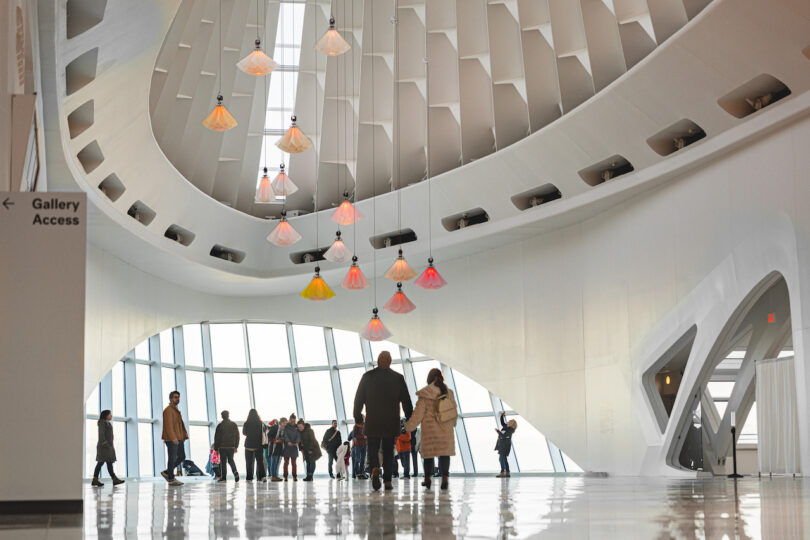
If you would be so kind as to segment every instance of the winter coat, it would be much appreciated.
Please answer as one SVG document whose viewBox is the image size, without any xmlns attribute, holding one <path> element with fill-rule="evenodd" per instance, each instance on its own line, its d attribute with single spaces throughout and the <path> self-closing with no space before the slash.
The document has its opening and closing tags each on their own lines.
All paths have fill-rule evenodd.
<svg viewBox="0 0 810 540">
<path fill-rule="evenodd" d="M 405 418 L 410 417 L 413 411 L 413 407 L 404 377 L 392 369 L 379 367 L 363 374 L 359 384 L 355 397 L 353 414 L 356 422 L 361 422 L 364 405 L 366 412 L 364 430 L 366 437 L 397 437 L 400 433 L 400 402 Z"/>
<path fill-rule="evenodd" d="M 513 434 L 515 430 L 506 423 L 503 416 L 501 416 L 500 421 L 502 428 L 499 432 L 495 449 L 499 454 L 507 456 L 509 455 L 512 447 L 511 440 Z"/>
<path fill-rule="evenodd" d="M 246 436 L 244 446 L 247 449 L 255 450 L 261 448 L 263 428 L 263 422 L 260 420 L 248 420 L 243 425 L 242 434 Z"/>
<path fill-rule="evenodd" d="M 325 433 L 321 443 L 322 448 L 323 448 L 330 454 L 334 455 L 337 450 L 342 443 L 342 436 L 340 432 L 337 428 L 330 427 Z"/>
<path fill-rule="evenodd" d="M 411 449 L 411 433 L 404 433 L 399 436 L 396 440 L 396 450 L 399 454 L 399 452 L 409 452 Z"/>
<path fill-rule="evenodd" d="M 412 415 L 406 423 L 405 427 L 406 431 L 413 431 L 421 424 L 420 454 L 425 458 L 429 458 L 455 455 L 455 447 L 454 428 L 456 424 L 457 418 L 452 421 L 444 423 L 439 423 L 437 417 L 437 401 L 441 394 L 439 388 L 433 383 L 416 392 L 418 399 Z M 447 398 L 457 407 L 452 390 L 448 389 Z"/>
<path fill-rule="evenodd" d="M 283 435 L 283 431 L 280 432 L 280 424 L 276 423 L 268 427 L 268 438 L 271 442 L 270 446 L 273 456 L 283 456 L 284 446 Z"/>
<path fill-rule="evenodd" d="M 115 449 L 113 443 L 113 428 L 110 422 L 105 419 L 98 419 L 98 438 L 96 458 L 96 462 L 115 462 L 116 458 Z"/>
<path fill-rule="evenodd" d="M 300 432 L 301 436 L 301 447 L 304 457 L 311 461 L 319 460 L 322 455 L 320 447 L 311 426 L 307 423 L 303 432 Z"/>
<path fill-rule="evenodd" d="M 162 441 L 168 441 L 177 440 L 181 442 L 188 439 L 188 435 L 182 419 L 181 414 L 177 406 L 173 404 L 169 404 L 163 411 L 163 418 Z"/>
<path fill-rule="evenodd" d="M 239 441 L 240 439 L 238 427 L 234 422 L 229 419 L 228 420 L 224 420 L 216 426 L 214 441 L 214 449 L 218 451 L 222 448 L 230 449 L 231 448 L 235 449 L 239 447 Z"/>
<path fill-rule="evenodd" d="M 294 459 L 298 457 L 298 447 L 301 440 L 301 434 L 298 430 L 296 425 L 288 422 L 283 431 L 284 448 L 282 455 L 286 458 L 292 458 Z"/>
<path fill-rule="evenodd" d="M 354 447 L 366 447 L 368 442 L 364 433 L 364 426 L 356 424 L 353 428 L 353 430 L 349 437 L 352 442 Z"/>
</svg>

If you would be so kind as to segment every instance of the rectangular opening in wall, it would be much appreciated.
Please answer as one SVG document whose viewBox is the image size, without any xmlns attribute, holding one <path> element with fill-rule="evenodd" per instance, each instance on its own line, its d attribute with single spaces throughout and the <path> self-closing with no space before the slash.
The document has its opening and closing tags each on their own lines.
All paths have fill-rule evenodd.
<svg viewBox="0 0 810 540">
<path fill-rule="evenodd" d="M 78 160 L 87 174 L 91 173 L 94 170 L 104 161 L 104 156 L 97 142 L 94 140 L 77 153 Z"/>
<path fill-rule="evenodd" d="M 490 219 L 487 213 L 481 208 L 477 208 L 442 218 L 441 222 L 444 228 L 448 231 L 453 231 L 465 228 L 471 226 L 487 222 Z"/>
<path fill-rule="evenodd" d="M 121 195 L 125 192 L 126 188 L 114 172 L 104 179 L 98 186 L 99 190 L 109 199 L 114 202 L 119 199 Z"/>
<path fill-rule="evenodd" d="M 388 247 L 394 246 L 416 241 L 417 237 L 414 231 L 408 227 L 400 230 L 394 231 L 369 238 L 371 245 L 376 249 L 382 249 Z"/>
<path fill-rule="evenodd" d="M 562 197 L 561 193 L 557 187 L 550 183 L 541 186 L 525 192 L 512 196 L 511 200 L 514 206 L 520 210 L 525 210 L 549 203 Z"/>
<path fill-rule="evenodd" d="M 107 2 L 107 0 L 67 0 L 66 7 L 66 32 L 68 40 L 75 37 L 95 26 L 102 21 Z"/>
<path fill-rule="evenodd" d="M 647 144 L 656 152 L 662 156 L 666 156 L 678 151 L 706 137 L 705 131 L 698 125 L 694 122 L 688 119 L 682 119 L 647 139 Z"/>
<path fill-rule="evenodd" d="M 728 113 L 738 118 L 743 118 L 773 104 L 791 94 L 790 90 L 783 82 L 769 74 L 761 74 L 742 85 L 720 98 L 717 102 Z"/>
<path fill-rule="evenodd" d="M 65 69 L 66 91 L 66 95 L 71 95 L 85 86 L 94 80 L 96 76 L 98 50 L 98 46 L 79 56 L 68 64 Z"/>
<path fill-rule="evenodd" d="M 330 247 L 323 247 L 305 251 L 297 252 L 290 254 L 290 260 L 295 264 L 301 264 L 325 260 L 324 254 Z"/>
<path fill-rule="evenodd" d="M 244 252 L 220 245 L 216 245 L 211 248 L 210 254 L 211 256 L 235 263 L 240 263 L 244 260 L 245 256 Z"/>
<path fill-rule="evenodd" d="M 602 183 L 633 171 L 634 169 L 632 165 L 627 159 L 622 156 L 617 154 L 579 171 L 579 175 L 588 185 L 595 186 Z"/>
<path fill-rule="evenodd" d="M 170 225 L 164 233 L 165 237 L 181 244 L 185 246 L 189 246 L 195 238 L 195 234 L 188 230 L 175 224 Z"/>
<path fill-rule="evenodd" d="M 141 201 L 137 201 L 131 205 L 127 212 L 128 215 L 145 226 L 148 226 L 153 221 L 157 213 L 144 203 Z"/>
<path fill-rule="evenodd" d="M 94 122 L 94 100 L 89 100 L 69 114 L 67 118 L 68 126 L 71 140 L 76 137 L 90 127 Z"/>
</svg>

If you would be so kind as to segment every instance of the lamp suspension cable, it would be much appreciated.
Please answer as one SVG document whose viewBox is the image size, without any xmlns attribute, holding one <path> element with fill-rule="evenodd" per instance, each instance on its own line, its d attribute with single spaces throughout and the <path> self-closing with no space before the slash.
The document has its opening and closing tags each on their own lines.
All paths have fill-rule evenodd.
<svg viewBox="0 0 810 540">
<path fill-rule="evenodd" d="M 392 189 L 397 189 L 397 209 L 398 233 L 400 237 L 402 232 L 401 221 L 402 212 L 401 187 L 401 156 L 400 152 L 401 146 L 400 96 L 400 45 L 398 13 L 399 0 L 394 0 L 393 7 L 394 10 L 391 21 L 393 25 L 394 35 L 394 57 L 395 61 L 394 66 L 394 115 L 396 143 L 395 151 L 392 156 L 396 161 L 395 166 L 391 168 L 396 171 L 396 180 L 392 184 Z"/>
<path fill-rule="evenodd" d="M 425 152 L 426 158 L 426 176 L 428 187 L 428 206 L 429 214 L 428 218 L 429 246 L 429 258 L 432 259 L 432 198 L 431 194 L 430 153 L 430 80 L 429 76 L 430 70 L 430 63 L 428 51 L 427 10 L 425 16 L 425 42 L 424 46 L 425 52 L 424 62 L 425 66 L 425 92 L 426 114 L 425 122 L 426 130 L 425 140 L 426 148 Z"/>
<path fill-rule="evenodd" d="M 375 98 L 376 90 L 374 46 L 374 24 L 370 24 L 371 34 L 370 38 L 371 60 L 371 97 L 372 119 L 371 131 L 372 135 L 372 150 L 371 154 L 372 164 L 372 176 L 371 180 L 372 184 L 372 203 L 373 217 L 372 222 L 373 236 L 376 236 L 376 123 L 376 117 Z M 373 262 L 373 285 L 374 309 L 377 310 L 377 282 L 378 278 L 376 268 L 376 250 L 372 248 Z M 370 2 L 370 9 L 371 21 L 374 21 L 374 14 L 373 10 L 374 2 Z"/>
</svg>

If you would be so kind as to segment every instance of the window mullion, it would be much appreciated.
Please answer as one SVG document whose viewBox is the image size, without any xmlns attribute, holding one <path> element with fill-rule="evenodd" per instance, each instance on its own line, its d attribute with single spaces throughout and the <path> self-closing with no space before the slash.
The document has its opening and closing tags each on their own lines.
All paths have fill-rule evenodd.
<svg viewBox="0 0 810 540">
<path fill-rule="evenodd" d="M 465 425 L 463 419 L 457 422 L 455 429 L 459 447 L 459 451 L 461 455 L 465 472 L 471 473 L 475 471 L 474 462 L 471 451 Z M 458 408 L 458 396 L 451 368 L 444 364 L 440 363 L 441 370 L 445 379 L 445 383 L 454 394 L 456 398 Z"/>
<path fill-rule="evenodd" d="M 206 405 L 208 421 L 211 423 L 209 427 L 209 440 L 213 440 L 215 428 L 217 421 L 217 411 L 214 380 L 210 331 L 210 326 L 207 322 L 201 324 L 201 334 L 202 344 L 203 364 L 205 368 L 204 376 L 205 382 Z"/>
<path fill-rule="evenodd" d="M 286 327 L 290 361 L 292 368 L 292 374 L 297 413 L 299 418 L 305 418 L 304 413 L 305 413 L 302 398 L 296 351 L 294 335 L 291 323 L 285 323 L 285 327 Z"/>
</svg>

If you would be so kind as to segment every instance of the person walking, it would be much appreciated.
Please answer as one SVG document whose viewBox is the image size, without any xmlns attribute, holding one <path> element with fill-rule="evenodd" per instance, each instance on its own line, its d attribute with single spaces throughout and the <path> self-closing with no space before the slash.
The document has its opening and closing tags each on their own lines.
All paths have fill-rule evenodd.
<svg viewBox="0 0 810 540">
<path fill-rule="evenodd" d="M 293 481 L 297 481 L 297 465 L 298 449 L 300 441 L 300 433 L 296 425 L 292 420 L 296 416 L 291 414 L 290 421 L 284 426 L 283 433 L 283 480 L 288 482 L 288 467 L 291 462 Z"/>
<path fill-rule="evenodd" d="M 114 486 L 124 483 L 124 480 L 119 479 L 114 472 L 113 464 L 116 460 L 116 455 L 113 440 L 113 428 L 111 424 L 112 414 L 108 409 L 101 412 L 97 423 L 98 429 L 98 440 L 96 448 L 96 464 L 91 485 L 95 487 L 100 487 L 104 485 L 99 479 L 99 475 L 102 467 L 106 462 L 106 467 Z"/>
<path fill-rule="evenodd" d="M 505 412 L 501 412 L 499 419 L 502 427 L 502 430 L 494 429 L 498 435 L 498 438 L 495 449 L 498 452 L 501 471 L 496 477 L 501 478 L 506 477 L 510 477 L 510 472 L 508 460 L 512 445 L 511 440 L 512 436 L 516 430 L 517 426 L 516 420 L 510 419 L 507 423 L 505 420 Z"/>
<path fill-rule="evenodd" d="M 230 466 L 236 482 L 240 481 L 234 458 L 234 454 L 238 449 L 240 437 L 238 426 L 229 417 L 229 411 L 223 410 L 221 413 L 222 422 L 216 426 L 213 449 L 218 452 L 220 459 L 220 473 L 218 481 L 224 483 L 227 479 L 227 467 Z"/>
<path fill-rule="evenodd" d="M 180 393 L 175 390 L 169 393 L 169 405 L 163 410 L 163 420 L 162 437 L 167 449 L 167 469 L 160 473 L 163 478 L 172 486 L 179 486 L 183 484 L 175 479 L 175 470 L 185 459 L 184 441 L 188 439 L 187 431 L 182 419 L 178 406 L 180 399 Z"/>
<path fill-rule="evenodd" d="M 437 456 L 442 479 L 441 489 L 446 490 L 448 486 L 450 456 L 455 455 L 455 445 L 454 430 L 457 420 L 457 406 L 452 390 L 447 388 L 441 370 L 437 368 L 429 370 L 426 386 L 416 392 L 418 399 L 413 414 L 405 424 L 405 429 L 412 432 L 421 424 L 422 428 L 421 432 L 420 451 L 424 461 L 425 479 L 423 483 L 428 490 L 430 488 L 434 465 L 433 458 Z"/>
<path fill-rule="evenodd" d="M 337 426 L 338 426 L 337 420 L 333 420 L 329 429 L 325 432 L 320 446 L 327 452 L 328 458 L 328 471 L 330 478 L 335 478 L 333 471 L 333 462 L 337 460 L 336 452 L 342 443 L 342 436 Z"/>
<path fill-rule="evenodd" d="M 257 481 L 266 482 L 262 446 L 263 423 L 255 409 L 250 409 L 248 416 L 243 425 L 242 434 L 245 435 L 245 443 L 246 481 L 252 481 L 254 477 L 254 462 Z"/>
<path fill-rule="evenodd" d="M 383 456 L 382 471 L 386 491 L 394 488 L 391 483 L 393 464 L 394 440 L 400 433 L 400 405 L 407 419 L 413 412 L 413 408 L 408 390 L 403 376 L 390 368 L 392 358 L 388 351 L 382 351 L 377 358 L 378 367 L 365 373 L 361 378 L 355 397 L 353 414 L 356 422 L 362 422 L 362 410 L 366 410 L 366 422 L 364 426 L 364 432 L 368 440 L 369 464 L 371 469 L 372 487 L 375 491 L 380 490 L 380 462 L 378 452 L 382 447 Z"/>
<path fill-rule="evenodd" d="M 410 464 L 411 442 L 411 433 L 407 432 L 403 426 L 401 434 L 396 440 L 396 450 L 399 456 L 403 471 L 403 478 L 407 479 L 410 478 Z"/>
<path fill-rule="evenodd" d="M 357 478 L 362 479 L 367 479 L 364 468 L 365 466 L 367 447 L 367 440 L 364 434 L 364 422 L 356 422 L 348 438 L 352 441 L 351 457 L 352 463 L 353 479 Z M 361 420 L 364 418 L 361 414 Z"/>
<path fill-rule="evenodd" d="M 299 431 L 301 434 L 301 441 L 300 445 L 306 466 L 306 476 L 303 481 L 308 482 L 313 481 L 314 474 L 317 460 L 322 456 L 321 448 L 319 447 L 317 439 L 309 423 L 305 423 L 303 419 L 298 422 Z"/>
<path fill-rule="evenodd" d="M 269 444 L 268 446 L 269 462 L 268 475 L 270 478 L 271 482 L 279 482 L 282 480 L 278 475 L 279 463 L 282 457 L 284 447 L 281 438 L 281 433 L 287 422 L 286 418 L 282 418 L 278 420 L 272 420 L 267 432 Z"/>
</svg>

